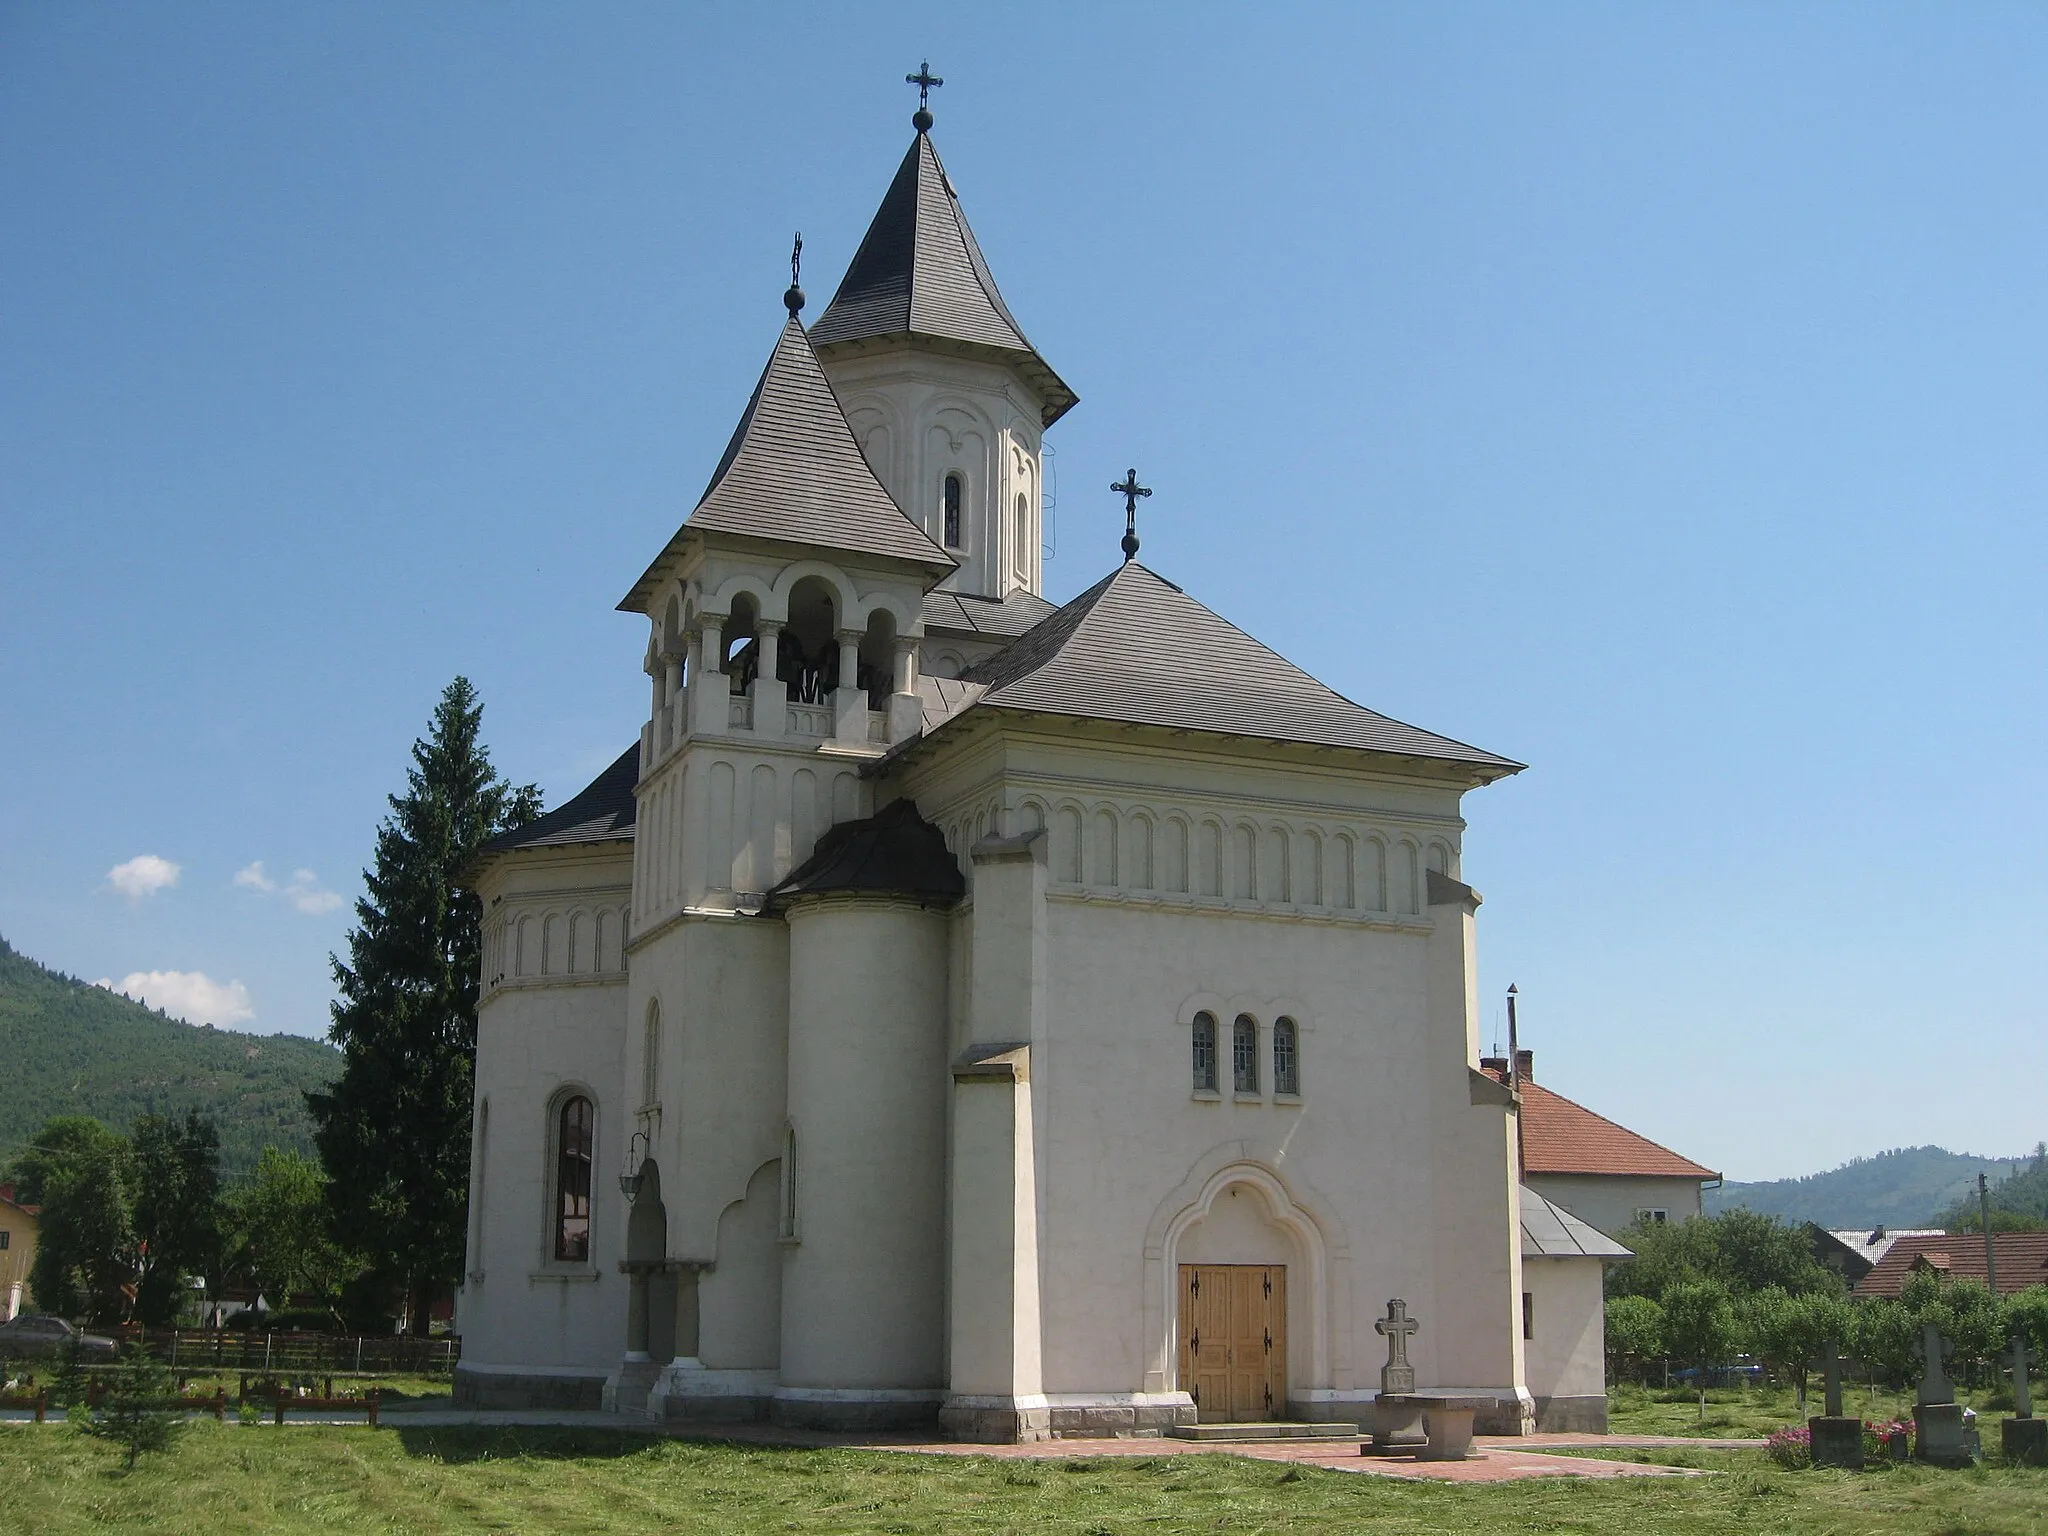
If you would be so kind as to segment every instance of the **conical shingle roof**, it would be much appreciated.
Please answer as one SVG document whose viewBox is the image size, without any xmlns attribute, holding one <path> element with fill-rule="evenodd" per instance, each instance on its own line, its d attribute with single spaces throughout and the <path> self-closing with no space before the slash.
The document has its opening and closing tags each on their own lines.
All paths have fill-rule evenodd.
<svg viewBox="0 0 2048 1536">
<path fill-rule="evenodd" d="M 1018 368 L 1043 398 L 1043 424 L 1050 425 L 1078 399 L 1036 351 L 1004 303 L 928 134 L 919 133 L 903 160 L 835 296 L 810 333 L 814 344 L 824 350 L 841 343 L 897 336 L 916 336 L 954 342 L 970 349 L 992 349 Z"/>
<path fill-rule="evenodd" d="M 902 511 L 869 467 L 801 325 L 793 317 L 787 322 L 702 498 L 665 549 L 618 607 L 641 612 L 663 566 L 680 541 L 691 531 L 723 533 L 905 560 L 945 572 L 957 564 Z"/>
<path fill-rule="evenodd" d="M 1470 765 L 1488 781 L 1520 770 L 1520 763 L 1377 714 L 1336 693 L 1144 566 L 1132 560 L 1056 612 L 996 656 L 964 673 L 962 681 L 983 687 L 974 708 L 995 707 L 1330 746 Z"/>
</svg>

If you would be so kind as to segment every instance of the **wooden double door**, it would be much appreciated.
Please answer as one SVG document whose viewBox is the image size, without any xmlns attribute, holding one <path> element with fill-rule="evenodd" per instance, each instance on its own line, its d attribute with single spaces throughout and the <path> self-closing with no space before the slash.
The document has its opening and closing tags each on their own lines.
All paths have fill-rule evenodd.
<svg viewBox="0 0 2048 1536">
<path fill-rule="evenodd" d="M 1180 1383 L 1193 1397 L 1200 1421 L 1270 1421 L 1281 1417 L 1286 1405 L 1286 1270 L 1284 1265 L 1181 1265 L 1179 1327 Z"/>
</svg>

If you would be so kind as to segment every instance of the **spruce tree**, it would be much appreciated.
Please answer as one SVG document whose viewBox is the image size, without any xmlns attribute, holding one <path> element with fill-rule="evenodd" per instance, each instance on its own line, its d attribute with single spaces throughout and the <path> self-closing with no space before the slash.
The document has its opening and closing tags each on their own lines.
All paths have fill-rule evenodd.
<svg viewBox="0 0 2048 1536">
<path fill-rule="evenodd" d="M 343 1071 L 329 1092 L 307 1095 L 328 1177 L 328 1206 L 337 1238 L 364 1252 L 389 1292 L 401 1295 L 408 1325 L 422 1332 L 431 1300 L 452 1292 L 463 1258 L 480 955 L 481 904 L 460 882 L 484 841 L 539 814 L 539 791 L 532 785 L 514 788 L 498 777 L 478 736 L 482 706 L 472 684 L 458 676 L 443 692 L 426 737 L 414 743 L 406 793 L 390 798 L 391 813 L 381 824 L 344 960 L 330 957 L 337 991 L 329 1037 L 343 1050 Z"/>
</svg>

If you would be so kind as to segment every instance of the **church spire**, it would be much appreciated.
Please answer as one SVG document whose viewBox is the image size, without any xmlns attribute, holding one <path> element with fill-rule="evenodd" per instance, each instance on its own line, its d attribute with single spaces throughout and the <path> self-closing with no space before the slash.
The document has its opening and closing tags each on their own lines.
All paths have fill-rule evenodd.
<svg viewBox="0 0 2048 1536">
<path fill-rule="evenodd" d="M 835 296 L 810 332 L 814 344 L 828 357 L 855 343 L 894 339 L 937 342 L 948 352 L 983 356 L 1012 366 L 1042 401 L 1041 425 L 1048 426 L 1076 403 L 1077 396 L 1041 357 L 1003 301 L 929 135 L 932 114 L 922 103 L 912 122 L 918 130 Z M 926 67 L 905 79 L 920 86 L 921 104 L 931 88 L 944 83 Z"/>
</svg>

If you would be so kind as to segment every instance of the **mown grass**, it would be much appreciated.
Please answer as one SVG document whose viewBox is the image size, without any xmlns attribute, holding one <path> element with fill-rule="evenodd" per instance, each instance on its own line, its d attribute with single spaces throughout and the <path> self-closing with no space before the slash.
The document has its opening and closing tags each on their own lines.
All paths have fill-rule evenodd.
<svg viewBox="0 0 2048 1536">
<path fill-rule="evenodd" d="M 126 1476 L 116 1449 L 63 1427 L 0 1426 L 0 1475 L 7 1529 L 64 1535 L 118 1531 L 256 1533 L 373 1531 L 388 1536 L 481 1532 L 925 1533 L 953 1532 L 1112 1536 L 1139 1533 L 1365 1531 L 1403 1536 L 1545 1532 L 1709 1533 L 1798 1532 L 1805 1536 L 1964 1532 L 1988 1536 L 2038 1532 L 2048 1520 L 2048 1472 L 1998 1468 L 1957 1473 L 1910 1467 L 1866 1474 L 1777 1472 L 1753 1451 L 1685 1451 L 1719 1476 L 1599 1481 L 1560 1478 L 1481 1486 L 1416 1483 L 1205 1454 L 1029 1460 L 719 1446 L 614 1432 L 490 1429 L 251 1428 L 203 1424 Z"/>
<path fill-rule="evenodd" d="M 1823 1412 L 1823 1394 L 1815 1381 L 1803 1412 L 1792 1387 L 1763 1385 L 1709 1389 L 1705 1420 L 1700 1418 L 1697 1390 L 1680 1387 L 1668 1389 L 1618 1384 L 1609 1390 L 1609 1432 L 1615 1434 L 1718 1438 L 1761 1438 L 1786 1425 L 1803 1424 L 1808 1416 Z M 1844 1385 L 1844 1414 L 1874 1420 L 1913 1417 L 1913 1392 Z M 1997 1423 L 2009 1414 L 2009 1394 L 1974 1393 L 1979 1426 L 1986 1446 L 1997 1443 Z M 1971 1406 L 1972 1393 L 1958 1390 L 1957 1399 Z"/>
</svg>

